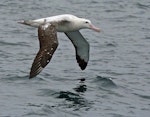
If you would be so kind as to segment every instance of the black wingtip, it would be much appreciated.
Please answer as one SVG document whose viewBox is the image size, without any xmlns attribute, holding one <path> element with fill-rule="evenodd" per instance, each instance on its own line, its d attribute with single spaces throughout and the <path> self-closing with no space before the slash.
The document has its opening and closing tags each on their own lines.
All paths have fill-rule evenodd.
<svg viewBox="0 0 150 117">
<path fill-rule="evenodd" d="M 80 64 L 79 65 L 81 69 L 81 70 L 85 70 L 86 66 L 87 66 L 87 62 L 84 62 Z"/>
<path fill-rule="evenodd" d="M 86 67 L 88 63 L 83 60 L 85 59 L 81 59 L 77 54 L 76 58 L 79 65 L 81 69 L 81 70 L 85 70 Z"/>
<path fill-rule="evenodd" d="M 34 78 L 34 76 L 29 76 L 29 80 L 30 79 Z"/>
<path fill-rule="evenodd" d="M 30 73 L 29 78 L 30 79 L 35 78 L 33 77 L 37 76 Z"/>
<path fill-rule="evenodd" d="M 36 66 L 32 66 L 29 77 L 29 79 L 31 79 L 35 77 L 41 72 L 43 68 L 38 69 L 40 68 L 36 68 Z"/>
</svg>

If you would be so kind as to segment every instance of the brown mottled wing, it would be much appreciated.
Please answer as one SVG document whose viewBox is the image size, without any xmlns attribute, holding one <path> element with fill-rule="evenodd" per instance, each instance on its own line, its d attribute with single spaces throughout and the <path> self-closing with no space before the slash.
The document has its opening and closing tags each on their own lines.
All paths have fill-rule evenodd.
<svg viewBox="0 0 150 117">
<path fill-rule="evenodd" d="M 58 45 L 57 34 L 55 26 L 54 26 L 50 24 L 43 24 L 39 26 L 38 30 L 38 34 L 40 46 L 39 52 L 37 54 L 32 65 L 30 73 L 30 77 L 29 77 L 30 79 L 34 77 L 39 74 L 42 70 L 50 61 Z"/>
<path fill-rule="evenodd" d="M 89 58 L 89 44 L 84 38 L 79 31 L 73 31 L 69 32 L 65 32 L 65 33 L 69 39 L 70 39 L 74 46 L 76 51 L 76 58 L 79 65 L 82 70 L 84 70 L 86 68 Z"/>
</svg>

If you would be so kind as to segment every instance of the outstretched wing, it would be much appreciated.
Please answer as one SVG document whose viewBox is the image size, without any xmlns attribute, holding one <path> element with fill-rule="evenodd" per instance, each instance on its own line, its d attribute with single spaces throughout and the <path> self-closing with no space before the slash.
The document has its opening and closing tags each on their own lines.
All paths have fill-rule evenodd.
<svg viewBox="0 0 150 117">
<path fill-rule="evenodd" d="M 74 46 L 76 51 L 76 58 L 79 65 L 82 70 L 84 70 L 86 68 L 89 58 L 89 44 L 84 38 L 79 31 L 73 31 L 69 32 L 65 32 L 65 33 L 69 39 L 70 39 Z"/>
<path fill-rule="evenodd" d="M 52 57 L 52 56 L 57 48 L 58 45 L 57 34 L 55 26 L 54 26 L 50 24 L 46 23 L 47 24 L 43 24 L 38 27 L 38 34 L 40 46 L 39 52 L 37 54 L 32 65 L 30 73 L 30 77 L 29 77 L 30 79 L 34 77 L 39 74 L 42 70 L 50 61 Z"/>
</svg>

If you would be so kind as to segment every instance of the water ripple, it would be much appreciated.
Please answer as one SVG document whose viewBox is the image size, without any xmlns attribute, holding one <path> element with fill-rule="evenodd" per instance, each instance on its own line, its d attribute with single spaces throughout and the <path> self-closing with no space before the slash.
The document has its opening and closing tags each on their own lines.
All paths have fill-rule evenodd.
<svg viewBox="0 0 150 117">
<path fill-rule="evenodd" d="M 149 95 L 143 95 L 135 93 L 133 93 L 133 94 L 138 96 L 144 99 L 148 99 L 149 101 L 150 97 Z"/>
<path fill-rule="evenodd" d="M 113 82 L 112 78 L 100 76 L 97 76 L 95 80 L 94 81 L 94 82 L 99 84 L 99 87 L 106 88 L 116 88 L 118 86 Z"/>
<path fill-rule="evenodd" d="M 137 4 L 136 2 L 136 6 L 141 9 L 145 9 L 145 10 L 150 8 L 150 4 L 146 3 L 145 4 L 143 3 L 138 2 Z"/>
</svg>

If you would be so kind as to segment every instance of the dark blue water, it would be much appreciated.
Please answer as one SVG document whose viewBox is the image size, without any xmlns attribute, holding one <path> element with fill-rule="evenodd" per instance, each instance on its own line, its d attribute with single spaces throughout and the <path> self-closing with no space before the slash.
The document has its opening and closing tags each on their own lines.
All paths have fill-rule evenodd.
<svg viewBox="0 0 150 117">
<path fill-rule="evenodd" d="M 150 0 L 82 0 L 78 1 L 58 0 L 32 0 L 28 1 L 12 0 L 1 0 L 0 7 L 0 78 L 0 117 L 92 117 L 150 117 Z M 31 65 L 38 49 L 37 29 L 18 24 L 17 21 L 24 19 L 34 19 L 56 15 L 67 13 L 90 19 L 96 26 L 101 28 L 102 32 L 100 33 L 96 33 L 90 30 L 82 30 L 81 32 L 90 44 L 90 60 L 86 70 L 85 71 L 81 71 L 75 59 L 75 53 L 73 45 L 63 33 L 58 33 L 59 41 L 59 46 L 50 63 L 35 79 L 30 80 L 28 79 Z M 85 78 L 85 82 L 80 82 L 80 78 Z"/>
</svg>

